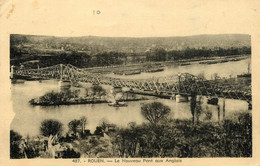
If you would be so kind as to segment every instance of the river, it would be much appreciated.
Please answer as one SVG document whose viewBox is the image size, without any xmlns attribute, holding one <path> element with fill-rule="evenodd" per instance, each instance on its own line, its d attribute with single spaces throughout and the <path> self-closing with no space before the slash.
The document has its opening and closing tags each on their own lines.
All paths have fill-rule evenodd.
<svg viewBox="0 0 260 166">
<path fill-rule="evenodd" d="M 146 121 L 141 114 L 141 104 L 156 101 L 162 102 L 163 104 L 168 105 L 171 109 L 170 117 L 177 119 L 190 119 L 192 116 L 190 112 L 190 106 L 188 102 L 184 103 L 176 103 L 175 100 L 159 99 L 134 102 L 128 102 L 128 107 L 122 107 L 118 108 L 109 106 L 106 104 L 91 104 L 55 106 L 50 106 L 46 107 L 40 106 L 33 106 L 29 104 L 29 100 L 43 95 L 47 92 L 53 91 L 58 91 L 59 89 L 57 80 L 46 80 L 44 81 L 27 81 L 21 84 L 12 84 L 11 87 L 13 109 L 15 116 L 11 124 L 11 129 L 19 133 L 24 136 L 30 135 L 31 137 L 39 134 L 40 123 L 45 119 L 56 119 L 62 122 L 64 126 L 64 131 L 68 130 L 67 124 L 74 119 L 78 119 L 82 116 L 86 116 L 88 123 L 86 128 L 91 130 L 92 133 L 103 118 L 104 119 L 121 127 L 126 127 L 129 122 L 134 122 L 140 124 Z M 221 77 L 235 76 L 247 72 L 247 66 L 251 59 L 249 58 L 240 61 L 223 63 L 208 65 L 195 63 L 187 66 L 178 66 L 174 65 L 170 67 L 166 67 L 163 72 L 153 73 L 143 73 L 139 75 L 129 76 L 124 76 L 136 79 L 142 78 L 147 78 L 177 74 L 180 72 L 187 72 L 196 75 L 204 72 L 205 78 L 210 78 L 212 74 L 216 73 Z M 248 107 L 247 102 L 236 100 L 226 99 L 226 118 L 231 118 L 235 113 L 248 111 Z M 202 106 L 203 110 L 209 109 L 213 114 L 212 121 L 217 121 L 217 110 L 216 106 L 206 104 L 206 98 L 204 98 L 204 102 Z M 222 110 L 222 98 L 219 102 Z M 203 113 L 200 119 L 203 120 Z"/>
</svg>

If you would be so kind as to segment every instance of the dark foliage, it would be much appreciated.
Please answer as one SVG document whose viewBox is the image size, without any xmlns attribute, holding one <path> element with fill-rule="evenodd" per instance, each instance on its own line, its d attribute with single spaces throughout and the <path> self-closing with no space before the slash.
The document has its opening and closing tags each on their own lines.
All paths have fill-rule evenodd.
<svg viewBox="0 0 260 166">
<path fill-rule="evenodd" d="M 24 150 L 26 154 L 27 158 L 32 158 L 39 157 L 39 151 L 41 151 L 37 148 L 34 147 L 37 145 L 27 145 L 25 149 Z"/>
<path fill-rule="evenodd" d="M 21 151 L 20 145 L 22 136 L 12 130 L 10 132 L 10 158 L 13 159 L 24 158 L 24 156 L 22 152 Z"/>
<path fill-rule="evenodd" d="M 80 153 L 75 151 L 74 149 L 67 149 L 64 151 L 63 152 L 62 158 L 80 158 Z"/>
<path fill-rule="evenodd" d="M 101 96 L 106 94 L 106 93 L 105 89 L 101 86 L 99 85 L 95 85 L 91 87 L 91 89 L 94 95 L 96 95 Z"/>
<path fill-rule="evenodd" d="M 167 106 L 166 106 L 159 102 L 154 102 L 152 103 L 146 104 L 141 107 L 141 112 L 144 117 L 152 124 L 155 125 L 160 121 L 161 121 L 161 120 L 166 118 L 170 112 L 170 108 Z"/>
<path fill-rule="evenodd" d="M 103 127 L 97 126 L 95 132 L 94 130 L 94 135 L 103 136 L 104 136 L 104 132 L 102 128 Z"/>
<path fill-rule="evenodd" d="M 127 128 L 116 128 L 116 130 L 112 132 L 105 132 L 110 137 L 109 141 L 100 137 L 104 136 L 104 128 L 97 126 L 94 135 L 85 139 L 81 138 L 76 146 L 79 152 L 74 150 L 73 147 L 68 148 L 61 153 L 63 158 L 78 158 L 83 154 L 91 155 L 92 154 L 99 154 L 108 157 L 171 157 L 190 158 L 213 157 L 252 157 L 252 118 L 250 113 L 239 113 L 241 114 L 234 115 L 232 120 L 226 120 L 221 123 L 209 122 L 204 122 L 202 121 L 195 126 L 191 120 L 177 120 L 166 118 L 162 118 L 155 126 L 154 123 L 144 123 L 140 125 L 136 125 L 134 122 L 130 123 Z M 19 134 L 11 130 L 10 133 L 10 158 L 34 158 L 39 156 L 39 152 L 45 150 L 31 139 L 23 140 Z M 57 120 L 44 120 L 41 127 L 48 129 L 48 134 L 44 135 L 54 135 L 59 131 L 49 130 L 52 128 L 59 128 L 62 126 Z M 59 143 L 68 142 L 73 142 L 75 139 L 68 136 L 58 139 Z M 163 106 L 157 103 L 155 108 L 163 108 Z M 21 149 L 22 142 L 25 148 Z M 78 120 L 76 120 L 76 126 L 78 126 Z"/>
<path fill-rule="evenodd" d="M 80 120 L 75 119 L 71 121 L 68 123 L 69 130 L 72 131 L 75 136 L 76 136 L 77 130 L 78 132 L 78 127 L 79 127 L 81 123 Z"/>
<path fill-rule="evenodd" d="M 62 126 L 63 126 L 62 123 L 57 120 L 51 119 L 46 120 L 42 121 L 40 128 L 40 132 L 43 136 L 47 136 L 47 137 L 51 135 L 53 135 L 53 136 L 57 134 L 58 136 L 61 135 L 63 129 Z"/>
<path fill-rule="evenodd" d="M 29 101 L 32 104 L 39 103 L 37 104 L 46 105 L 57 105 L 64 104 L 68 103 L 71 98 L 78 98 L 79 92 L 80 91 L 76 90 L 72 91 L 68 89 L 69 90 L 64 90 L 61 92 L 56 92 L 52 91 L 47 93 L 40 97 L 39 96 L 39 100 L 37 100 L 33 99 Z"/>
<path fill-rule="evenodd" d="M 224 121 L 223 125 L 219 125 L 218 123 L 202 122 L 198 125 L 194 126 L 191 120 L 166 120 L 156 126 L 146 125 L 134 126 L 129 128 L 118 130 L 114 143 L 118 148 L 119 157 L 179 157 L 183 158 L 196 157 L 252 157 L 252 122 L 251 115 L 247 113 L 244 113 L 238 116 L 238 121 L 234 121 L 228 120 Z"/>
<path fill-rule="evenodd" d="M 168 54 L 168 60 L 174 60 L 185 59 L 189 59 L 198 57 L 202 57 L 206 58 L 218 56 L 229 56 L 236 55 L 251 54 L 251 47 L 244 47 L 240 48 L 236 47 L 235 49 L 234 47 L 223 49 L 225 48 L 217 47 L 219 48 L 210 49 L 202 48 L 204 49 L 187 48 L 184 50 L 177 50 L 169 51 Z"/>
</svg>

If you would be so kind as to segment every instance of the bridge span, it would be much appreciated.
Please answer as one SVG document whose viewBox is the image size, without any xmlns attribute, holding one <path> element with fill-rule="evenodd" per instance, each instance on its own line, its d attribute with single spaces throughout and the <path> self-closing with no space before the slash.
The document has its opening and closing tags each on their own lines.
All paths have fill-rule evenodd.
<svg viewBox="0 0 260 166">
<path fill-rule="evenodd" d="M 80 68 L 78 68 L 69 64 L 61 64 L 48 67 L 35 69 L 25 69 L 17 68 L 13 66 L 11 68 L 11 78 L 15 78 L 17 76 L 28 77 L 38 79 L 58 79 L 66 81 L 71 81 L 72 83 L 79 82 L 85 82 L 95 84 L 99 84 L 110 85 L 114 87 L 126 87 L 130 89 L 138 91 L 145 94 L 164 97 L 171 96 L 179 94 L 189 96 L 193 92 L 198 93 L 196 94 L 210 97 L 236 99 L 241 100 L 245 100 L 250 103 L 252 99 L 251 90 L 251 85 L 243 85 L 235 82 L 229 83 L 228 79 L 223 79 L 207 80 L 203 78 L 187 73 L 182 73 L 175 75 L 164 77 L 155 78 L 147 79 L 127 79 L 108 77 L 101 74 L 92 73 Z"/>
</svg>

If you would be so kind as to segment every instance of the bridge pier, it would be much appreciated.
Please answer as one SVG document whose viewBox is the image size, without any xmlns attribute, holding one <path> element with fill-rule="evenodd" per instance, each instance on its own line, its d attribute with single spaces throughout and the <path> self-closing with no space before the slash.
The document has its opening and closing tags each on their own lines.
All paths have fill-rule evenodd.
<svg viewBox="0 0 260 166">
<path fill-rule="evenodd" d="M 208 98 L 207 103 L 207 104 L 218 105 L 218 98 L 216 97 L 212 98 Z"/>
<path fill-rule="evenodd" d="M 71 81 L 69 81 L 63 80 L 63 66 L 64 65 L 60 64 L 60 72 L 59 70 L 60 74 L 60 81 L 58 82 L 59 90 L 60 92 L 65 91 L 70 89 L 72 84 Z"/>
<path fill-rule="evenodd" d="M 187 102 L 188 100 L 188 96 L 180 95 L 179 94 L 175 96 L 177 104 L 178 103 L 183 102 Z"/>
<path fill-rule="evenodd" d="M 223 99 L 223 122 L 225 119 L 225 99 Z"/>
<path fill-rule="evenodd" d="M 217 105 L 218 115 L 218 122 L 220 125 L 220 107 L 221 106 Z"/>
<path fill-rule="evenodd" d="M 60 78 L 61 82 L 63 78 L 63 66 L 64 65 L 60 64 Z"/>
<path fill-rule="evenodd" d="M 248 101 L 248 110 L 252 110 L 252 102 L 250 101 Z"/>
<path fill-rule="evenodd" d="M 60 80 L 58 83 L 60 93 L 61 92 L 65 90 L 69 90 L 71 87 L 71 82 L 69 81 L 64 81 Z"/>
<path fill-rule="evenodd" d="M 12 65 L 11 68 L 10 78 L 13 79 L 14 75 L 14 65 Z"/>
</svg>

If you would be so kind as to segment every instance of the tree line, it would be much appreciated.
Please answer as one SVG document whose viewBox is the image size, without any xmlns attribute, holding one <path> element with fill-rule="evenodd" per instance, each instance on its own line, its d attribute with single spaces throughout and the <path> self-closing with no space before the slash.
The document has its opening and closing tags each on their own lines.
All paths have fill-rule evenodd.
<svg viewBox="0 0 260 166">
<path fill-rule="evenodd" d="M 50 66 L 62 63 L 63 64 L 71 64 L 77 67 L 83 68 L 92 67 L 108 66 L 129 64 L 134 63 L 142 63 L 147 61 L 151 61 L 155 62 L 160 61 L 160 62 L 167 61 L 172 61 L 186 59 L 201 58 L 220 57 L 247 54 L 251 54 L 251 47 L 243 47 L 239 48 L 235 47 L 227 48 L 220 48 L 220 47 L 212 49 L 203 48 L 199 49 L 186 47 L 188 48 L 181 50 L 166 50 L 163 48 L 154 48 L 148 51 L 139 53 L 130 53 L 114 51 L 104 52 L 97 53 L 93 55 L 83 51 L 63 51 L 53 52 L 47 53 L 39 52 L 39 50 L 20 50 L 16 48 L 11 47 L 10 50 L 11 61 L 11 65 L 19 65 L 24 62 L 32 60 L 39 60 L 38 63 L 27 64 L 27 66 L 33 68 L 41 67 Z"/>
<path fill-rule="evenodd" d="M 146 60 L 149 61 L 163 61 L 180 60 L 185 59 L 200 58 L 219 57 L 229 56 L 236 55 L 251 54 L 251 47 L 245 47 L 237 48 L 233 47 L 229 48 L 225 48 L 225 49 L 220 47 L 212 49 L 208 49 L 204 47 L 200 49 L 192 48 L 187 47 L 186 49 L 182 50 L 176 50 L 166 51 L 165 49 L 161 48 L 157 48 L 146 53 Z"/>
</svg>

